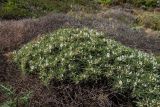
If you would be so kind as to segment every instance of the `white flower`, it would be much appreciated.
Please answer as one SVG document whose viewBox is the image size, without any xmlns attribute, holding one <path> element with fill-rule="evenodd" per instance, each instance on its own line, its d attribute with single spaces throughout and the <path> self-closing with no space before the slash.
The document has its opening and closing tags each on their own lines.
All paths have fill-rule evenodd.
<svg viewBox="0 0 160 107">
<path fill-rule="evenodd" d="M 110 53 L 107 53 L 107 57 L 109 58 L 110 57 Z"/>
<path fill-rule="evenodd" d="M 119 84 L 121 87 L 123 83 L 120 79 Z"/>
<path fill-rule="evenodd" d="M 63 44 L 60 44 L 61 49 L 63 46 Z"/>
</svg>

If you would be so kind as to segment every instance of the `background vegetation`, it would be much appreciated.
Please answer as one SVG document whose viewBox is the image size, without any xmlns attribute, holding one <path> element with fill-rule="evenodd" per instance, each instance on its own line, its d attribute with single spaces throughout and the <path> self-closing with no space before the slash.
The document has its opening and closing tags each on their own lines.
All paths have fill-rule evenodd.
<svg viewBox="0 0 160 107">
<path fill-rule="evenodd" d="M 62 1 L 54 0 L 2 0 L 0 6 L 0 17 L 4 19 L 18 19 L 26 17 L 37 17 L 41 15 L 43 15 L 47 13 L 52 11 L 59 12 L 66 12 L 73 8 L 71 7 L 74 5 L 86 6 L 84 7 L 86 8 L 87 6 L 88 10 L 89 8 L 96 9 L 96 7 L 100 4 L 110 5 L 117 4 L 129 3 L 134 5 L 138 7 L 146 7 L 144 8 L 152 7 L 156 7 L 160 4 L 158 0 L 60 0 Z"/>
<path fill-rule="evenodd" d="M 56 0 L 5 0 L 7 1 L 3 1 L 0 7 L 0 17 L 1 17 L 5 19 L 18 19 L 28 17 L 37 17 L 45 14 L 52 11 L 57 12 L 66 12 L 71 9 L 72 5 L 78 4 L 81 5 L 85 5 L 91 6 L 93 1 L 89 1 L 89 2 L 89 5 L 85 2 L 88 2 L 88 1 L 84 0 L 60 0 L 62 1 Z"/>
</svg>

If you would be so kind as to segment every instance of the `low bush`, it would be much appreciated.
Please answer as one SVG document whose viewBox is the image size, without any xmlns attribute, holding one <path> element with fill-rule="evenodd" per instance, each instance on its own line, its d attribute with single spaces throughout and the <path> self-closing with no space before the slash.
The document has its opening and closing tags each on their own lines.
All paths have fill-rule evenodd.
<svg viewBox="0 0 160 107">
<path fill-rule="evenodd" d="M 150 28 L 156 30 L 160 30 L 160 19 L 159 21 L 160 17 L 160 13 L 156 12 L 155 13 L 149 12 L 144 12 L 140 14 L 140 16 L 139 14 L 137 18 L 138 24 L 139 24 L 148 28 Z"/>
<path fill-rule="evenodd" d="M 160 79 L 158 73 L 158 64 L 153 56 L 143 52 L 126 47 L 119 43 L 113 40 L 106 38 L 103 33 L 94 30 L 90 30 L 86 28 L 82 29 L 61 29 L 53 33 L 47 35 L 43 37 L 36 41 L 29 43 L 22 48 L 18 51 L 14 52 L 14 60 L 18 65 L 21 70 L 25 73 L 32 74 L 38 74 L 43 83 L 48 84 L 50 80 L 54 78 L 54 79 L 73 82 L 78 83 L 86 82 L 90 80 L 94 80 L 95 82 L 100 79 L 104 77 L 108 78 L 110 84 L 112 84 L 113 89 L 121 93 L 126 92 L 129 90 L 132 90 L 132 97 L 137 99 L 136 102 L 138 106 L 148 106 L 146 107 L 156 106 L 160 104 L 160 97 L 159 99 L 160 91 L 159 81 Z"/>
</svg>

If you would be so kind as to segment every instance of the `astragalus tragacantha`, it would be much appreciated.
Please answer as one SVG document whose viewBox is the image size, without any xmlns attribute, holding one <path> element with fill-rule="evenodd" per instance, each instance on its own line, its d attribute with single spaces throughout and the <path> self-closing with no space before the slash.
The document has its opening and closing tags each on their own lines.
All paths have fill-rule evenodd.
<svg viewBox="0 0 160 107">
<path fill-rule="evenodd" d="M 160 80 L 159 73 L 158 69 L 159 67 L 154 56 L 122 45 L 122 44 L 113 40 L 107 38 L 102 32 L 98 32 L 94 30 L 86 28 L 80 29 L 69 29 L 61 29 L 54 32 L 46 35 L 40 38 L 39 40 L 29 43 L 16 52 L 14 54 L 15 58 L 14 59 L 17 63 L 22 71 L 26 73 L 33 74 L 38 74 L 40 79 L 45 83 L 49 83 L 50 80 L 54 78 L 58 80 L 69 81 L 76 83 L 92 80 L 96 81 L 105 77 L 112 86 L 115 91 L 121 92 L 125 92 L 132 89 L 131 96 L 137 98 L 137 106 L 143 106 L 147 105 L 148 107 L 155 106 L 159 105 L 160 101 L 160 85 L 159 87 Z"/>
</svg>

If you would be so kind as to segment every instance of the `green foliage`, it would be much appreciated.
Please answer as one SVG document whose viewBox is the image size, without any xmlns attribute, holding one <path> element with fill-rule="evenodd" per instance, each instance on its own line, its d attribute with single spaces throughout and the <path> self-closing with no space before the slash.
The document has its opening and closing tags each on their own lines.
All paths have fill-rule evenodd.
<svg viewBox="0 0 160 107">
<path fill-rule="evenodd" d="M 36 15 L 34 16 L 38 15 L 34 13 L 37 11 L 41 12 L 44 11 L 45 11 L 45 4 L 41 5 L 43 4 L 39 2 L 36 1 L 38 0 L 8 0 L 4 3 L 3 4 L 0 10 L 0 16 L 3 18 L 9 19 L 12 18 L 18 18 L 27 17 L 33 15 L 33 16 Z"/>
<path fill-rule="evenodd" d="M 0 12 L 0 16 L 9 18 L 12 17 L 16 16 L 17 17 L 27 16 L 30 15 L 29 11 L 25 10 L 27 9 L 21 8 L 20 7 L 18 3 L 14 3 L 17 1 L 13 0 L 11 1 L 5 2 L 3 5 L 3 7 Z M 5 15 L 5 16 L 2 15 L 6 14 Z"/>
<path fill-rule="evenodd" d="M 111 4 L 112 2 L 112 0 L 98 0 L 96 1 L 102 4 Z"/>
<path fill-rule="evenodd" d="M 157 61 L 160 65 L 160 55 L 156 57 L 157 59 Z"/>
<path fill-rule="evenodd" d="M 14 19 L 26 17 L 37 17 L 41 15 L 45 14 L 51 11 L 62 11 L 62 7 L 63 9 L 64 10 L 68 10 L 66 9 L 70 7 L 68 5 L 64 5 L 63 3 L 63 6 L 61 1 L 58 1 L 60 2 L 49 0 L 8 0 L 2 4 L 0 11 L 0 17 L 7 19 L 11 19 L 14 18 Z"/>
<path fill-rule="evenodd" d="M 16 96 L 15 92 L 12 88 L 11 86 L 3 85 L 1 83 L 0 87 L 0 91 L 7 96 L 7 100 L 1 104 L 0 103 L 0 107 L 16 107 L 20 105 L 22 106 L 23 104 L 23 107 L 28 107 L 29 98 L 31 97 L 31 92 L 23 93 L 23 95 L 17 96 Z"/>
<path fill-rule="evenodd" d="M 18 51 L 14 53 L 14 59 L 15 61 L 23 72 L 31 74 L 38 74 L 40 79 L 46 84 L 48 84 L 50 80 L 54 78 L 54 79 L 74 82 L 74 83 L 87 82 L 88 80 L 92 80 L 96 81 L 105 77 L 109 79 L 108 83 L 112 84 L 113 88 L 119 92 L 125 92 L 132 89 L 132 97 L 138 98 L 136 102 L 138 106 L 148 106 L 146 107 L 156 106 L 160 104 L 160 97 L 159 99 L 160 92 L 160 88 L 159 84 L 160 80 L 158 73 L 158 69 L 159 67 L 156 61 L 155 57 L 146 53 L 126 47 L 119 43 L 113 40 L 106 38 L 103 33 L 98 32 L 94 30 L 90 30 L 86 28 L 83 29 L 61 29 L 53 33 L 47 35 L 43 37 L 36 41 L 29 43 L 22 48 Z"/>
<path fill-rule="evenodd" d="M 159 5 L 159 0 L 98 0 L 102 2 L 100 3 L 107 3 L 112 4 L 110 3 L 117 4 L 130 3 L 138 7 L 145 6 L 146 8 L 149 7 L 155 7 Z"/>
<path fill-rule="evenodd" d="M 89 8 L 94 9 L 96 9 L 97 6 L 95 6 L 99 4 L 97 3 L 106 4 L 116 4 L 129 3 L 134 4 L 134 5 L 139 7 L 143 6 L 148 7 L 154 7 L 158 6 L 160 2 L 157 0 L 58 0 L 60 1 L 54 0 L 2 0 L 0 4 L 0 17 L 4 18 L 5 19 L 16 19 L 28 17 L 37 17 L 45 14 L 52 11 L 57 12 L 66 12 L 72 9 L 73 5 L 79 5 L 85 7 L 85 10 Z"/>
<path fill-rule="evenodd" d="M 82 5 L 88 7 L 93 6 L 94 3 L 93 0 L 87 1 L 89 0 L 58 0 L 60 1 L 54 0 L 7 0 L 1 4 L 0 9 L 0 17 L 4 18 L 5 19 L 16 19 L 28 17 L 38 17 L 52 11 L 57 12 L 66 12 L 70 10 L 73 4 L 74 5 Z"/>
<path fill-rule="evenodd" d="M 155 13 L 149 12 L 145 12 L 141 13 L 137 18 L 139 26 L 140 25 L 142 25 L 148 28 L 150 28 L 156 30 L 160 30 L 160 13 L 156 12 Z"/>
<path fill-rule="evenodd" d="M 151 7 L 156 7 L 158 4 L 158 0 L 131 0 L 131 2 L 136 6 L 140 6 L 138 7 L 142 6 Z"/>
</svg>

